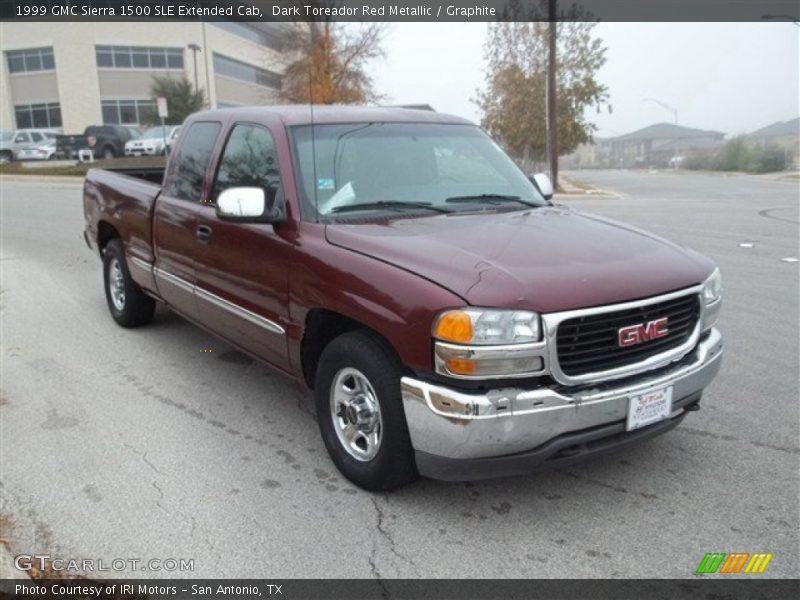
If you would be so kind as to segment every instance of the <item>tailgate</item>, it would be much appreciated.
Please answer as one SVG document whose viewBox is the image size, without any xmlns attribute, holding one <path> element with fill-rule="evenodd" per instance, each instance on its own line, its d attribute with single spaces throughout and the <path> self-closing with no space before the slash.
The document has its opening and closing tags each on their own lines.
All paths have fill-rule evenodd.
<svg viewBox="0 0 800 600">
<path fill-rule="evenodd" d="M 115 232 L 123 243 L 131 276 L 142 286 L 152 289 L 152 273 L 147 265 L 152 265 L 154 258 L 152 243 L 152 214 L 156 199 L 161 190 L 161 186 L 146 180 L 103 169 L 91 169 L 87 173 L 84 185 L 84 211 L 86 222 L 86 231 L 91 247 L 96 249 L 110 233 Z"/>
</svg>

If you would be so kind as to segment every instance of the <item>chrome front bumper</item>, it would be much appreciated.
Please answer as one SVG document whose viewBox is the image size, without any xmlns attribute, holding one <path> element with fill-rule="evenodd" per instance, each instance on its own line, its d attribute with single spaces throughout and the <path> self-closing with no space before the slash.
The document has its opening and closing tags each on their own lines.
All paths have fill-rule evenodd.
<svg viewBox="0 0 800 600">
<path fill-rule="evenodd" d="M 558 391 L 549 388 L 527 389 L 513 388 L 497 389 L 481 394 L 471 394 L 407 377 L 401 380 L 402 397 L 409 430 L 421 474 L 444 479 L 469 479 L 472 471 L 479 477 L 510 474 L 506 468 L 492 469 L 492 458 L 509 465 L 508 456 L 530 454 L 529 461 L 513 460 L 514 465 L 533 467 L 566 447 L 564 443 L 554 443 L 557 437 L 563 441 L 575 440 L 575 444 L 618 436 L 621 443 L 629 438 L 642 437 L 647 431 L 664 429 L 672 421 L 677 424 L 688 406 L 694 404 L 702 391 L 715 377 L 720 367 L 723 347 L 722 334 L 715 328 L 701 339 L 692 353 L 673 365 L 650 374 L 645 373 L 624 383 L 576 387 L 574 393 L 563 387 Z M 627 415 L 629 397 L 667 386 L 673 386 L 673 412 L 667 421 L 632 432 L 625 432 L 624 421 Z M 549 453 L 536 451 L 549 445 L 555 450 Z"/>
</svg>

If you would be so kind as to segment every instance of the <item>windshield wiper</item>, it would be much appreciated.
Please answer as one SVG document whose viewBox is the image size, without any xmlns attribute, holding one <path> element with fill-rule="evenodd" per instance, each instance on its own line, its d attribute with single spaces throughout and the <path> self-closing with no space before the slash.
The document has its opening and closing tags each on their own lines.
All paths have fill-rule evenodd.
<svg viewBox="0 0 800 600">
<path fill-rule="evenodd" d="M 499 202 L 491 202 L 494 200 L 503 202 L 508 201 L 516 202 L 533 207 L 539 207 L 540 205 L 524 200 L 520 196 L 512 195 L 507 195 L 496 193 L 486 193 L 482 194 L 448 197 L 445 202 L 452 203 L 459 203 L 480 202 L 495 205 Z"/>
<path fill-rule="evenodd" d="M 433 206 L 432 204 L 423 202 L 405 202 L 399 201 L 387 200 L 385 201 L 379 201 L 349 204 L 336 207 L 329 212 L 334 213 L 339 213 L 363 210 L 378 209 L 391 209 L 395 210 L 410 209 L 423 209 L 443 213 L 450 213 L 454 211 L 440 207 Z"/>
</svg>

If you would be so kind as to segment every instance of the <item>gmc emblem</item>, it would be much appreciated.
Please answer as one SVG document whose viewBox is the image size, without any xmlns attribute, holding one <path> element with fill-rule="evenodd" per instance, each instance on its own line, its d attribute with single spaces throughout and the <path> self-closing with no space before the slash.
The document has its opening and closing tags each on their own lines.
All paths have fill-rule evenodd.
<svg viewBox="0 0 800 600">
<path fill-rule="evenodd" d="M 667 336 L 669 331 L 667 326 L 668 324 L 668 318 L 665 317 L 645 323 L 623 327 L 618 330 L 618 345 L 621 347 L 627 347 Z"/>
</svg>

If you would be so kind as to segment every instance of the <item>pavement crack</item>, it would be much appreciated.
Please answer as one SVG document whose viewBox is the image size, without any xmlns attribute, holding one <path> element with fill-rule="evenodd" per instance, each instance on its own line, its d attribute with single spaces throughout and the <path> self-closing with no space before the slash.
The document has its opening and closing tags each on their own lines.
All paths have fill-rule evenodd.
<svg viewBox="0 0 800 600">
<path fill-rule="evenodd" d="M 156 489 L 159 494 L 159 497 L 156 503 L 157 506 L 166 512 L 165 507 L 161 504 L 165 496 L 163 491 L 157 483 L 157 482 L 153 481 L 152 486 Z"/>
<path fill-rule="evenodd" d="M 373 538 L 371 555 L 367 558 L 370 565 L 372 577 L 373 577 L 380 588 L 381 592 L 381 597 L 387 600 L 390 596 L 388 589 L 387 589 L 381 574 L 376 564 L 376 560 L 377 544 Z"/>
<path fill-rule="evenodd" d="M 383 538 L 387 541 L 390 552 L 398 558 L 417 568 L 416 563 L 409 557 L 398 552 L 394 538 L 385 526 L 385 514 L 383 509 L 379 504 L 376 497 L 372 496 L 371 500 L 376 512 L 377 518 L 377 529 Z"/>
<path fill-rule="evenodd" d="M 129 448 L 132 452 L 138 456 L 156 473 L 160 475 L 160 471 L 147 457 L 147 453 L 138 451 L 135 447 L 127 443 L 123 443 L 125 447 Z"/>
</svg>

